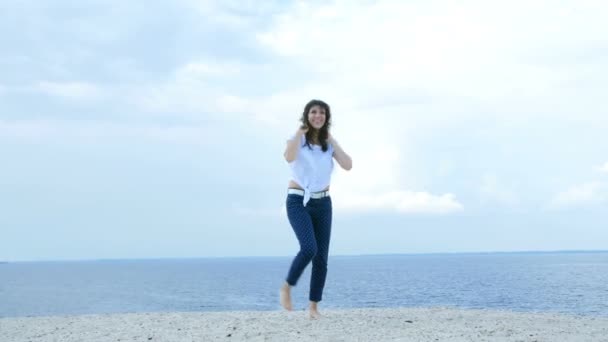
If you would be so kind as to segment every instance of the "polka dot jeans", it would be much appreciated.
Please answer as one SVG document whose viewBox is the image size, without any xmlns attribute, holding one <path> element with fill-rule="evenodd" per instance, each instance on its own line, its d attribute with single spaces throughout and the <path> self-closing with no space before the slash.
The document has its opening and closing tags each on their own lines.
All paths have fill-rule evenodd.
<svg viewBox="0 0 608 342">
<path fill-rule="evenodd" d="M 312 260 L 312 265 L 309 300 L 316 302 L 321 301 L 327 273 L 327 269 L 328 253 L 331 233 L 332 213 L 332 204 L 330 196 L 316 199 L 310 199 L 304 207 L 303 202 L 303 196 L 296 194 L 288 194 L 286 201 L 287 216 L 298 240 L 300 246 L 300 250 L 293 260 L 286 279 L 288 284 L 295 286 L 306 267 Z"/>
</svg>

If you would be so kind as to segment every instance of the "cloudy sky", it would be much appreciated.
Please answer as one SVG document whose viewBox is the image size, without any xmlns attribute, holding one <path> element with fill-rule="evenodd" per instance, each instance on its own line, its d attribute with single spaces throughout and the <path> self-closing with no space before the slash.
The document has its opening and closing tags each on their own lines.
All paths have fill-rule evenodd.
<svg viewBox="0 0 608 342">
<path fill-rule="evenodd" d="M 330 255 L 356 254 L 608 249 L 608 84 L 608 26 L 603 23 L 608 6 L 602 1 L 289 1 L 201 1 L 28 1 L 4 0 L 0 6 L 0 260 L 34 260 L 295 255 L 299 246 L 288 223 L 284 206 L 289 169 L 282 155 L 286 139 L 296 130 L 305 102 L 316 97 L 331 104 L 334 136 L 354 159 L 352 171 L 335 170 L 332 186 L 334 217 Z"/>
</svg>

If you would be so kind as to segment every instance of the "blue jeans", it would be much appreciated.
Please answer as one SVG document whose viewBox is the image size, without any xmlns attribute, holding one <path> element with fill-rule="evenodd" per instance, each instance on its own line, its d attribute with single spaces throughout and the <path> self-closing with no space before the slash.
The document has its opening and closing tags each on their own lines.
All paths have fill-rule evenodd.
<svg viewBox="0 0 608 342">
<path fill-rule="evenodd" d="M 328 254 L 331 234 L 332 212 L 332 202 L 330 196 L 314 199 L 310 199 L 304 207 L 303 202 L 303 196 L 296 194 L 288 194 L 286 201 L 287 216 L 298 240 L 300 246 L 300 250 L 293 260 L 286 279 L 287 283 L 292 286 L 296 285 L 301 275 L 308 264 L 312 261 L 312 270 L 311 274 L 309 300 L 316 302 L 321 301 L 326 279 L 327 271 Z"/>
</svg>

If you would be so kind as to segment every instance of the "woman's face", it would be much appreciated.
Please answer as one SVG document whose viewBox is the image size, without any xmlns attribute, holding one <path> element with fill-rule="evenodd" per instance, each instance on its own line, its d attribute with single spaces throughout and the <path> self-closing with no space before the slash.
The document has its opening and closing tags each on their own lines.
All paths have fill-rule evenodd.
<svg viewBox="0 0 608 342">
<path fill-rule="evenodd" d="M 326 121 L 326 116 L 325 109 L 320 106 L 316 105 L 311 108 L 308 114 L 308 121 L 310 126 L 316 129 L 321 129 L 324 125 Z"/>
</svg>

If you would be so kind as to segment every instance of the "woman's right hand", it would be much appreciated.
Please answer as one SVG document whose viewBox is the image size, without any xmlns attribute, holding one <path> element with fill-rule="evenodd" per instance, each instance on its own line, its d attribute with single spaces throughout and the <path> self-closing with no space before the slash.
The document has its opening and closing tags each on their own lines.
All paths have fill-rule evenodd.
<svg viewBox="0 0 608 342">
<path fill-rule="evenodd" d="M 284 155 L 286 161 L 290 163 L 296 159 L 300 145 L 300 141 L 303 136 L 307 133 L 309 128 L 303 124 L 298 129 L 294 137 L 290 139 L 285 150 Z"/>
</svg>

